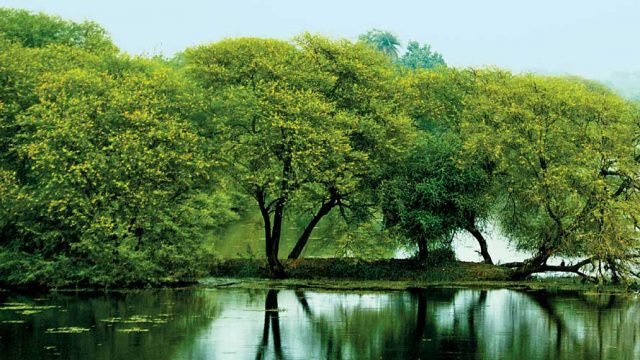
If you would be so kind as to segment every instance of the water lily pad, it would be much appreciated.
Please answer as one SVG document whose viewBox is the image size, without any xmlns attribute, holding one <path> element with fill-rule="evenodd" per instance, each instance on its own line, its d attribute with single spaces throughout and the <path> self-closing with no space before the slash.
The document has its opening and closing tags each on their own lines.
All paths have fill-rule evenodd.
<svg viewBox="0 0 640 360">
<path fill-rule="evenodd" d="M 47 305 L 33 305 L 22 303 L 4 303 L 3 306 L 0 306 L 0 311 L 13 311 L 18 312 L 24 315 L 28 315 L 38 313 L 42 311 L 42 310 L 59 309 L 59 306 Z"/>
<path fill-rule="evenodd" d="M 50 328 L 46 330 L 46 333 L 55 334 L 77 334 L 87 332 L 91 330 L 89 328 L 73 327 L 60 327 L 58 328 Z"/>
<path fill-rule="evenodd" d="M 36 314 L 41 312 L 41 310 L 26 310 L 18 312 L 23 315 L 29 315 Z"/>
<path fill-rule="evenodd" d="M 116 330 L 119 332 L 126 333 L 136 333 L 149 332 L 149 329 L 137 327 L 134 327 L 130 328 L 124 328 Z"/>
<path fill-rule="evenodd" d="M 168 315 L 162 314 L 156 317 L 145 315 L 134 315 L 128 318 L 115 317 L 111 318 L 103 319 L 100 321 L 113 324 L 115 323 L 128 324 L 141 323 L 162 324 L 167 323 L 168 319 L 167 320 Z"/>
</svg>

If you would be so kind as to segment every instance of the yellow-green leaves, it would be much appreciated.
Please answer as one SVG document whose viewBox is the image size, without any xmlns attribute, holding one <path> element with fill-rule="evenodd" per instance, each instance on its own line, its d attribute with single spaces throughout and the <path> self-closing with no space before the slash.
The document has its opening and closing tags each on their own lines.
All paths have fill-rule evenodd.
<svg viewBox="0 0 640 360">
<path fill-rule="evenodd" d="M 206 252 L 201 245 L 206 231 L 230 218 L 228 199 L 217 195 L 215 176 L 211 173 L 217 159 L 212 147 L 205 142 L 193 125 L 211 114 L 201 91 L 175 70 L 155 61 L 92 53 L 65 45 L 50 45 L 44 48 L 26 48 L 13 44 L 0 43 L 7 51 L 0 52 L 0 101 L 3 105 L 0 122 L 0 193 L 5 200 L 0 208 L 0 238 L 8 239 L 2 250 L 30 259 L 30 278 L 101 285 L 144 283 L 194 275 L 201 267 L 194 265 Z M 203 192 L 220 200 L 218 208 L 209 209 L 210 204 L 202 199 Z M 69 269 L 56 275 L 57 268 L 63 265 Z M 187 258 L 184 253 L 194 253 L 197 248 L 201 253 Z"/>
<path fill-rule="evenodd" d="M 627 102 L 601 87 L 579 79 L 541 77 L 532 75 L 518 76 L 496 76 L 486 72 L 477 78 L 478 95 L 470 98 L 461 125 L 467 151 L 487 153 L 496 161 L 503 185 L 508 189 L 500 214 L 504 228 L 526 248 L 574 255 L 597 255 L 601 258 L 614 254 L 618 256 L 630 249 L 628 244 L 638 242 L 632 219 L 638 212 L 636 192 L 633 188 L 638 172 L 638 164 L 635 158 L 634 122 Z"/>
</svg>

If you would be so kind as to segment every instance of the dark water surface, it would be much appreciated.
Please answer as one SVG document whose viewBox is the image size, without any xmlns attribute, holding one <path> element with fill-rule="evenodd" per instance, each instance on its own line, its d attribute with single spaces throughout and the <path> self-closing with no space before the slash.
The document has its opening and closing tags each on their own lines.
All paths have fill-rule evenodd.
<svg viewBox="0 0 640 360">
<path fill-rule="evenodd" d="M 102 294 L 54 294 L 38 297 L 0 293 L 0 359 L 358 359 L 640 359 L 640 301 L 637 296 L 591 295 L 568 293 L 525 292 L 510 290 L 440 289 L 393 292 L 332 292 L 304 290 L 218 288 L 194 288 L 182 290 L 155 290 Z"/>
</svg>

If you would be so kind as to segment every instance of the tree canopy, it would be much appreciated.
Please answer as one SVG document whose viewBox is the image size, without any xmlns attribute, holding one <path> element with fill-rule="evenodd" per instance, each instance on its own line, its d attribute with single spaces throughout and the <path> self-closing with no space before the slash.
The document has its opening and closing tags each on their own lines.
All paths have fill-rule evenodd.
<svg viewBox="0 0 640 360">
<path fill-rule="evenodd" d="M 51 286 L 75 284 L 127 285 L 179 281 L 201 274 L 207 250 L 201 246 L 207 229 L 215 228 L 231 216 L 223 196 L 210 189 L 216 185 L 210 170 L 216 165 L 207 144 L 198 134 L 193 125 L 206 109 L 199 105 L 201 100 L 199 89 L 167 67 L 149 60 L 133 59 L 113 53 L 95 52 L 64 44 L 48 44 L 44 47 L 27 47 L 4 40 L 0 42 L 0 187 L 2 199 L 0 229 L 0 277 L 3 282 L 30 283 Z M 46 18 L 39 15 L 34 19 L 45 22 Z M 203 188 L 214 195 L 204 196 Z"/>
<path fill-rule="evenodd" d="M 391 234 L 406 248 L 415 249 L 421 266 L 427 266 L 435 248 L 452 255 L 451 236 L 465 230 L 476 238 L 485 263 L 493 263 L 483 232 L 485 224 L 495 223 L 515 246 L 532 254 L 526 261 L 506 264 L 515 280 L 543 271 L 571 272 L 591 281 L 639 279 L 639 163 L 640 113 L 638 104 L 627 101 L 601 85 L 578 78 L 515 74 L 498 69 L 448 69 L 441 55 L 413 41 L 401 56 L 399 39 L 387 31 L 371 30 L 355 42 L 303 34 L 289 41 L 257 38 L 236 38 L 191 48 L 172 59 L 132 57 L 119 52 L 103 28 L 91 22 L 78 23 L 21 10 L 0 9 L 0 284 L 55 286 L 126 286 L 192 281 L 216 261 L 215 242 L 222 228 L 246 210 L 250 200 L 261 217 L 267 263 L 272 276 L 285 276 L 279 245 L 287 217 L 302 225 L 288 259 L 299 259 L 318 224 L 327 216 L 333 221 L 341 218 L 346 240 L 365 233 L 370 244 Z M 552 265 L 547 262 L 554 256 L 570 257 L 569 264 Z"/>
<path fill-rule="evenodd" d="M 607 265 L 615 277 L 628 270 L 628 264 L 637 254 L 637 218 L 638 214 L 637 185 L 638 164 L 637 157 L 637 114 L 631 105 L 599 85 L 574 78 L 550 78 L 531 75 L 516 76 L 506 73 L 493 73 L 479 76 L 481 94 L 473 99 L 461 125 L 468 152 L 485 154 L 493 159 L 501 176 L 501 205 L 496 210 L 502 228 L 521 248 L 534 251 L 535 256 L 519 266 L 515 277 L 524 277 L 535 271 L 544 270 L 548 259 L 553 255 L 580 256 L 587 258 L 581 266 L 591 264 Z"/>
<path fill-rule="evenodd" d="M 409 41 L 405 52 L 399 60 L 400 64 L 408 68 L 415 69 L 421 68 L 426 69 L 433 68 L 439 66 L 447 66 L 441 54 L 437 52 L 432 51 L 430 44 L 425 44 L 421 46 L 417 41 Z"/>
<path fill-rule="evenodd" d="M 25 10 L 0 8 L 0 35 L 6 40 L 17 43 L 26 48 L 40 48 L 50 45 L 63 45 L 86 50 L 92 52 L 107 52 L 112 53 L 117 51 L 105 29 L 96 23 L 87 21 L 80 23 L 65 20 L 58 17 L 41 14 L 34 14 Z"/>
<path fill-rule="evenodd" d="M 392 89 L 392 72 L 387 59 L 367 47 L 344 41 L 334 42 L 317 36 L 301 35 L 294 43 L 262 39 L 234 39 L 186 51 L 187 66 L 194 78 L 205 86 L 219 103 L 217 110 L 219 127 L 216 133 L 220 142 L 221 152 L 228 155 L 227 164 L 240 187 L 256 200 L 264 221 L 267 253 L 273 272 L 282 273 L 277 257 L 283 217 L 286 204 L 297 200 L 315 205 L 315 214 L 290 257 L 298 257 L 316 223 L 334 207 L 348 207 L 361 196 L 365 186 L 371 186 L 385 164 L 402 150 L 401 144 L 410 136 L 410 123 L 387 96 Z"/>
</svg>

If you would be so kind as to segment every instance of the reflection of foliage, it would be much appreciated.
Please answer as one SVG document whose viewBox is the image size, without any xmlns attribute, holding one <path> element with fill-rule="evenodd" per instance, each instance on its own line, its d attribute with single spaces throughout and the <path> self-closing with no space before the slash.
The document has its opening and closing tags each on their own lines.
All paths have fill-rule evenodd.
<svg viewBox="0 0 640 360">
<path fill-rule="evenodd" d="M 328 358 L 353 358 L 352 350 L 367 358 L 416 358 L 446 356 L 460 358 L 524 358 L 568 359 L 575 358 L 617 358 L 634 352 L 634 335 L 640 328 L 637 322 L 638 308 L 636 301 L 608 295 L 596 304 L 576 294 L 527 293 L 444 289 L 431 289 L 393 295 L 386 294 L 334 295 L 300 291 L 295 294 L 304 315 L 316 335 L 305 347 L 314 349 Z M 328 312 L 323 304 L 334 303 L 335 308 Z M 507 335 L 504 339 L 496 342 L 496 333 Z M 524 311 L 512 312 L 513 305 Z M 367 297 L 376 299 L 367 305 Z M 358 336 L 345 336 L 345 334 L 358 334 Z M 504 305 L 496 309 L 498 303 Z"/>
<path fill-rule="evenodd" d="M 89 328 L 73 327 L 60 327 L 58 328 L 50 328 L 46 330 L 46 333 L 51 334 L 78 334 L 88 332 L 91 330 Z"/>
<path fill-rule="evenodd" d="M 56 308 L 23 319 L 31 334 L 53 334 L 45 336 L 10 336 L 11 341 L 7 349 L 5 343 L 0 340 L 0 350 L 4 354 L 11 354 L 10 359 L 35 359 L 41 357 L 41 349 L 55 342 L 57 352 L 64 358 L 86 358 L 95 359 L 106 358 L 131 359 L 135 358 L 172 359 L 175 353 L 180 350 L 180 342 L 176 342 L 176 336 L 186 339 L 197 338 L 200 334 L 219 314 L 220 306 L 216 301 L 215 293 L 199 290 L 148 290 L 132 292 L 112 292 L 102 295 L 67 295 L 62 293 L 50 295 L 42 306 L 52 306 Z M 68 333 L 81 334 L 72 340 L 67 340 L 57 337 Z M 8 339 L 6 331 L 11 331 L 6 327 L 0 327 L 0 338 Z M 0 311 L 0 320 L 7 316 L 16 316 Z M 21 302 L 28 303 L 27 298 L 19 298 Z M 100 319 L 115 320 L 105 322 Z M 123 319 L 124 323 L 117 320 Z"/>
</svg>

